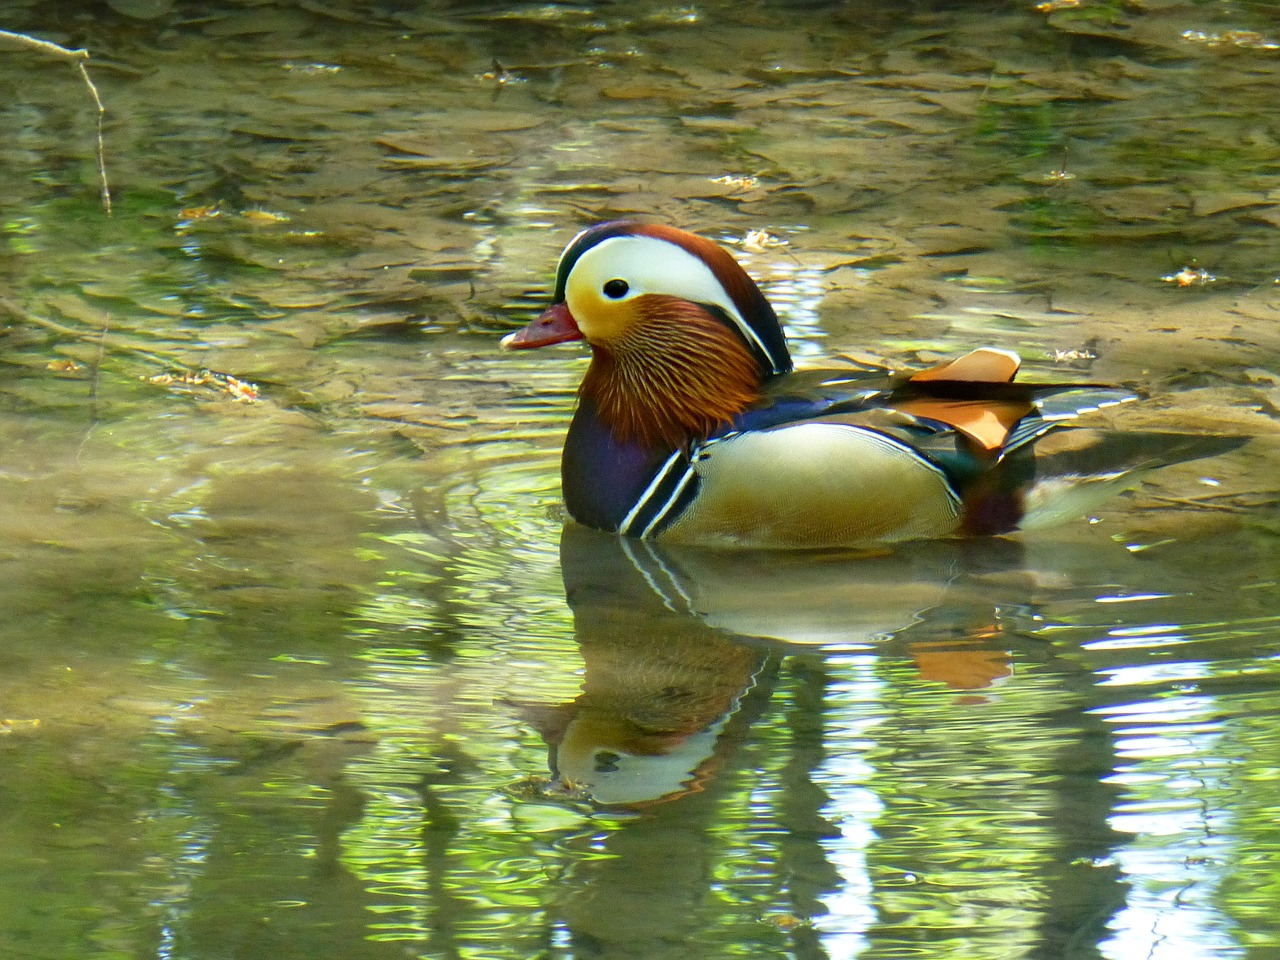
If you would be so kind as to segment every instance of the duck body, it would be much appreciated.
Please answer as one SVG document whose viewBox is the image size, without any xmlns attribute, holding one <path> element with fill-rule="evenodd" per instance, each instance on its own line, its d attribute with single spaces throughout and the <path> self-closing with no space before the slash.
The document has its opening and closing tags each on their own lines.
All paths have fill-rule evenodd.
<svg viewBox="0 0 1280 960">
<path fill-rule="evenodd" d="M 1135 399 L 1128 390 L 1085 384 L 1016 384 L 1017 355 L 986 347 L 928 371 L 901 372 L 849 363 L 821 370 L 794 371 L 777 318 L 758 288 L 728 253 L 705 239 L 665 226 L 623 221 L 598 225 L 576 236 L 560 258 L 553 306 L 503 344 L 518 350 L 585 338 L 593 353 L 561 456 L 563 493 L 571 517 L 587 526 L 637 538 L 720 547 L 809 548 L 860 546 L 901 540 L 1007 533 L 1025 524 L 1038 499 L 1034 447 L 1042 436 L 1087 411 Z"/>
</svg>

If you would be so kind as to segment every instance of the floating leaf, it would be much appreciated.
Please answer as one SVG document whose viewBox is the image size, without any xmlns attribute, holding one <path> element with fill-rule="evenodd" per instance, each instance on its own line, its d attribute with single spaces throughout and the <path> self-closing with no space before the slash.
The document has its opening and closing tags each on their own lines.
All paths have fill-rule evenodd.
<svg viewBox="0 0 1280 960">
<path fill-rule="evenodd" d="M 230 375 L 209 370 L 191 372 L 158 374 L 149 378 L 150 383 L 165 386 L 180 385 L 202 387 L 207 386 L 216 388 L 226 393 L 236 402 L 251 403 L 260 399 L 258 388 L 253 384 Z"/>
<path fill-rule="evenodd" d="M 271 224 L 287 222 L 291 219 L 288 215 L 261 209 L 247 209 L 241 212 L 241 217 L 253 223 L 262 224 Z"/>
<path fill-rule="evenodd" d="M 1175 284 L 1180 287 L 1197 286 L 1203 286 L 1217 281 L 1218 277 L 1211 274 L 1202 268 L 1184 266 L 1181 270 L 1173 274 L 1162 276 L 1162 281 Z"/>
</svg>

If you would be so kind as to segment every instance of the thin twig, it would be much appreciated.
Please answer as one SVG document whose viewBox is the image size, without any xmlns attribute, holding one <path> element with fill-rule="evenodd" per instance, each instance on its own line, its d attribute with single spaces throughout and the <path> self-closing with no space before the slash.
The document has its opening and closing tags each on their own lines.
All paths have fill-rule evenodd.
<svg viewBox="0 0 1280 960">
<path fill-rule="evenodd" d="M 0 40 L 7 40 L 17 44 L 63 60 L 75 62 L 79 73 L 87 87 L 97 108 L 97 156 L 101 198 L 106 214 L 112 215 L 112 203 L 105 163 L 104 119 L 106 110 L 98 91 L 87 71 L 85 63 L 91 56 L 86 49 L 73 49 L 23 34 L 0 30 Z"/>
<path fill-rule="evenodd" d="M 89 423 L 77 449 L 76 457 L 77 461 L 81 460 L 93 433 L 100 422 L 101 416 L 101 411 L 99 399 L 99 391 L 102 363 L 105 355 L 107 335 L 110 327 L 109 322 L 104 321 L 98 341 L 97 351 L 94 358 L 91 375 L 90 402 L 90 412 Z"/>
<path fill-rule="evenodd" d="M 16 33 L 0 29 L 0 39 L 6 39 L 61 59 L 72 60 L 87 60 L 90 55 L 86 49 L 71 49 L 24 34 Z"/>
<path fill-rule="evenodd" d="M 103 130 L 106 110 L 96 87 L 90 78 L 85 65 L 83 61 L 78 64 L 78 69 L 93 98 L 98 110 L 96 126 L 98 170 L 100 179 L 100 195 L 105 211 L 109 217 L 112 213 L 112 203 L 105 163 L 105 146 Z"/>
<path fill-rule="evenodd" d="M 91 403 L 93 408 L 94 419 L 96 420 L 98 415 L 99 390 L 102 362 L 104 358 L 106 346 L 106 340 L 110 327 L 109 322 L 104 321 L 98 341 L 97 348 L 92 367 Z"/>
<path fill-rule="evenodd" d="M 1197 510 L 1213 510 L 1225 512 L 1242 512 L 1251 508 L 1232 504 L 1215 503 L 1196 498 L 1185 498 L 1152 494 L 1148 494 L 1149 498 L 1158 502 L 1172 505 L 1185 507 Z"/>
</svg>

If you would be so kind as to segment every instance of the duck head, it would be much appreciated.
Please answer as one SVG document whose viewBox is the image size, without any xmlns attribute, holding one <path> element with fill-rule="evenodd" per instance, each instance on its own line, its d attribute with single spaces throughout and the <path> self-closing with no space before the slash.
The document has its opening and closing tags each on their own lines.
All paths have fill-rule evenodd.
<svg viewBox="0 0 1280 960">
<path fill-rule="evenodd" d="M 528 326 L 504 339 L 507 349 L 527 349 L 582 339 L 592 348 L 593 359 L 580 389 L 581 399 L 591 403 L 603 422 L 619 439 L 635 440 L 651 446 L 673 446 L 705 436 L 753 404 L 767 379 L 790 370 L 792 365 L 776 315 L 754 282 L 728 252 L 710 241 L 671 227 L 619 220 L 594 226 L 573 238 L 558 263 L 553 304 Z"/>
</svg>

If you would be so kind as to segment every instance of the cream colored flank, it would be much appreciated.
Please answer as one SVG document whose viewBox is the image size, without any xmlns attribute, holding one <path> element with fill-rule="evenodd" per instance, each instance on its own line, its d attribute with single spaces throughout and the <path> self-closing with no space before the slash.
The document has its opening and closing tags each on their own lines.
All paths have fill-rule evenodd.
<svg viewBox="0 0 1280 960">
<path fill-rule="evenodd" d="M 960 504 L 941 472 L 901 444 L 879 433 L 841 424 L 816 422 L 738 435 L 709 445 L 695 467 L 702 482 L 697 499 L 659 538 L 664 541 L 771 548 L 835 546 L 945 536 L 954 532 L 960 521 Z"/>
</svg>

